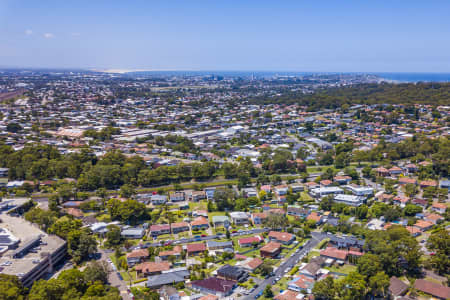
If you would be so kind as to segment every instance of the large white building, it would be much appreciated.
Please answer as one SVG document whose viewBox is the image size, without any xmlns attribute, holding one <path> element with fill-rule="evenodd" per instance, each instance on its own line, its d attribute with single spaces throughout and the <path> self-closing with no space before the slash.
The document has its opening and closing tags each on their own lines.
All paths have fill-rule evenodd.
<svg viewBox="0 0 450 300">
<path fill-rule="evenodd" d="M 366 198 L 362 196 L 340 194 L 339 194 L 334 196 L 334 202 L 339 203 L 341 203 L 352 206 L 359 206 L 363 204 Z"/>
<path fill-rule="evenodd" d="M 343 188 L 332 186 L 328 187 L 325 187 L 317 188 L 310 190 L 311 197 L 312 196 L 316 198 L 321 198 L 328 195 L 332 195 L 343 194 L 344 192 Z"/>
<path fill-rule="evenodd" d="M 370 187 L 366 186 L 349 185 L 347 185 L 343 187 L 349 191 L 353 194 L 357 196 L 370 196 L 374 194 L 374 189 Z"/>
</svg>

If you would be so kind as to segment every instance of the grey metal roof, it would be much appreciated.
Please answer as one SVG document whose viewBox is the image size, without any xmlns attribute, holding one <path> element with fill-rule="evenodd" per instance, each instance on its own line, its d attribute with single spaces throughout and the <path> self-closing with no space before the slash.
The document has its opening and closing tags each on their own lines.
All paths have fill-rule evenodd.
<svg viewBox="0 0 450 300">
<path fill-rule="evenodd" d="M 150 288 L 168 284 L 183 282 L 185 281 L 185 277 L 189 276 L 189 271 L 185 270 L 181 270 L 181 271 L 172 272 L 168 273 L 163 273 L 158 275 L 148 276 L 146 286 Z"/>
</svg>

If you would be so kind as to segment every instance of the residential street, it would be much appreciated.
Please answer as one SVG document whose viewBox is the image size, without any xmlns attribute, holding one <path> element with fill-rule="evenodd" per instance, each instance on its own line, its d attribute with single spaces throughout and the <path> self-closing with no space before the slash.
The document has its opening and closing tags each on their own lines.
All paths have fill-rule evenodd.
<svg viewBox="0 0 450 300">
<path fill-rule="evenodd" d="M 99 249 L 99 253 L 101 254 L 100 260 L 104 261 L 108 264 L 109 268 L 109 274 L 108 278 L 110 285 L 118 288 L 120 292 L 121 297 L 125 300 L 129 300 L 133 299 L 129 296 L 128 289 L 126 282 L 120 279 L 117 273 L 118 272 L 114 270 L 111 265 L 108 261 L 109 256 L 107 255 L 109 254 L 104 251 L 105 250 Z"/>
<path fill-rule="evenodd" d="M 293 255 L 284 262 L 274 271 L 274 275 L 266 279 L 249 295 L 244 299 L 248 300 L 253 299 L 261 292 L 264 291 L 265 287 L 270 284 L 272 285 L 276 277 L 279 276 L 281 277 L 285 275 L 285 270 L 289 268 L 289 269 L 293 267 L 306 255 L 321 241 L 327 237 L 327 235 L 323 233 L 316 232 L 312 232 L 312 238 L 305 244 L 301 250 Z"/>
</svg>

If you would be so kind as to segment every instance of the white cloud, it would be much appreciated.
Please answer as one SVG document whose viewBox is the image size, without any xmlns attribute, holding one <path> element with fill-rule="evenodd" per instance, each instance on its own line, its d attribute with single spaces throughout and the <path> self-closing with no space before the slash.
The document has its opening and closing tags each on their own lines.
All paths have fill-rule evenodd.
<svg viewBox="0 0 450 300">
<path fill-rule="evenodd" d="M 44 35 L 44 39 L 45 38 L 49 39 L 54 37 L 54 34 L 50 33 L 44 33 L 43 37 Z"/>
<path fill-rule="evenodd" d="M 28 35 L 32 35 L 33 33 L 34 32 L 30 29 L 26 29 L 28 30 L 25 30 L 25 34 Z"/>
</svg>

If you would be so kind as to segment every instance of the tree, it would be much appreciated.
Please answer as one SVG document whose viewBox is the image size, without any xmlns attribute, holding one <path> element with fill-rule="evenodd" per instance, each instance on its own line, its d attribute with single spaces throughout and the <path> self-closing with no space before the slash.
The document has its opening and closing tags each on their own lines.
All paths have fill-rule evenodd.
<svg viewBox="0 0 450 300">
<path fill-rule="evenodd" d="M 382 271 L 382 267 L 380 258 L 376 255 L 370 253 L 366 253 L 358 259 L 357 264 L 357 268 L 358 272 L 366 277 L 366 279 L 373 276 L 379 272 Z"/>
<path fill-rule="evenodd" d="M 6 127 L 6 129 L 8 132 L 15 133 L 22 131 L 22 126 L 17 123 L 11 122 L 13 123 L 8 123 Z"/>
<path fill-rule="evenodd" d="M 121 230 L 119 226 L 115 225 L 108 225 L 107 227 L 108 231 L 106 234 L 106 244 L 104 244 L 108 247 L 111 247 L 119 245 L 122 241 Z"/>
<path fill-rule="evenodd" d="M 277 214 L 270 213 L 264 221 L 263 220 L 264 225 L 272 229 L 276 229 L 285 228 L 288 224 L 288 220 L 286 216 L 285 215 Z"/>
<path fill-rule="evenodd" d="M 258 273 L 259 271 L 261 275 L 265 277 L 273 272 L 273 268 L 271 264 L 269 262 L 265 261 L 258 267 Z"/>
<path fill-rule="evenodd" d="M 349 165 L 350 161 L 348 154 L 344 152 L 342 152 L 337 155 L 336 155 L 334 164 L 336 169 L 341 169 Z"/>
<path fill-rule="evenodd" d="M 373 276 L 369 278 L 369 284 L 372 294 L 373 294 L 377 296 L 381 296 L 383 299 L 386 294 L 387 294 L 390 283 L 389 277 L 382 271 L 378 272 Z"/>
<path fill-rule="evenodd" d="M 323 198 L 322 199 L 320 203 L 320 209 L 326 211 L 330 211 L 333 204 L 333 196 L 331 195 Z"/>
<path fill-rule="evenodd" d="M 88 231 L 84 230 L 74 230 L 69 233 L 67 237 L 68 251 L 69 255 L 71 255 L 74 262 L 78 264 L 84 259 L 97 252 L 97 243 L 95 239 Z"/>
<path fill-rule="evenodd" d="M 264 290 L 263 294 L 265 298 L 272 298 L 273 296 L 272 287 L 270 284 L 266 286 Z"/>
<path fill-rule="evenodd" d="M 329 151 L 323 154 L 323 155 L 319 157 L 319 161 L 318 161 L 320 165 L 329 165 L 333 164 L 333 156 L 332 152 Z"/>
<path fill-rule="evenodd" d="M 433 268 L 437 270 L 439 274 L 444 275 L 448 275 L 450 272 L 450 236 L 445 229 L 441 229 L 431 234 L 427 242 L 427 247 L 428 249 L 436 251 L 435 255 L 430 258 L 430 264 Z"/>
<path fill-rule="evenodd" d="M 417 194 L 418 190 L 416 185 L 415 184 L 411 184 L 409 183 L 405 185 L 404 190 L 405 188 L 405 193 L 408 197 L 412 197 Z"/>
<path fill-rule="evenodd" d="M 313 288 L 312 292 L 317 300 L 331 300 L 335 298 L 336 290 L 335 284 L 334 280 L 332 276 L 329 276 L 324 279 L 316 282 Z"/>
<path fill-rule="evenodd" d="M 121 188 L 119 194 L 120 192 L 120 196 L 124 198 L 129 198 L 137 193 L 133 185 L 129 184 L 123 184 Z"/>
<path fill-rule="evenodd" d="M 229 188 L 217 188 L 214 192 L 214 199 L 216 203 L 217 208 L 219 211 L 223 211 L 227 209 L 232 209 L 234 206 L 235 194 L 233 190 Z"/>
<path fill-rule="evenodd" d="M 364 299 L 367 292 L 366 283 L 363 276 L 357 272 L 352 272 L 338 282 L 337 292 L 339 299 L 347 300 Z"/>
<path fill-rule="evenodd" d="M 61 299 L 64 293 L 64 286 L 59 282 L 55 279 L 51 279 L 47 281 L 42 279 L 35 282 L 31 288 L 29 296 L 29 300 L 57 300 Z"/>
<path fill-rule="evenodd" d="M 18 277 L 12 275 L 0 274 L 0 299 L 7 300 L 20 300 L 24 299 L 24 289 Z"/>
<path fill-rule="evenodd" d="M 241 189 L 245 187 L 251 183 L 250 175 L 248 173 L 244 172 L 238 175 L 238 187 Z"/>
<path fill-rule="evenodd" d="M 67 239 L 68 234 L 72 231 L 81 228 L 82 224 L 81 220 L 74 219 L 67 216 L 65 216 L 60 218 L 54 222 L 48 230 L 49 233 L 52 233 L 57 235 L 64 239 Z"/>
<path fill-rule="evenodd" d="M 422 211 L 422 207 L 412 204 L 407 204 L 403 210 L 403 212 L 405 215 L 406 216 L 414 216 L 418 213 L 421 213 Z"/>
<path fill-rule="evenodd" d="M 367 165 L 367 166 L 364 167 L 361 171 L 363 175 L 365 178 L 369 178 L 371 177 L 372 169 L 371 167 Z"/>
<path fill-rule="evenodd" d="M 87 267 L 85 269 L 83 273 L 85 281 L 88 282 L 92 283 L 98 281 L 99 281 L 105 284 L 108 282 L 108 266 L 106 262 L 102 261 L 94 261 L 90 263 L 89 263 Z"/>
<path fill-rule="evenodd" d="M 58 279 L 58 283 L 59 283 L 64 286 L 64 290 L 67 290 L 69 288 L 73 288 L 77 290 L 78 291 L 83 291 L 86 289 L 87 285 L 83 274 L 84 273 L 79 270 L 74 268 L 73 269 L 65 270 L 61 272 L 57 279 Z"/>
</svg>

